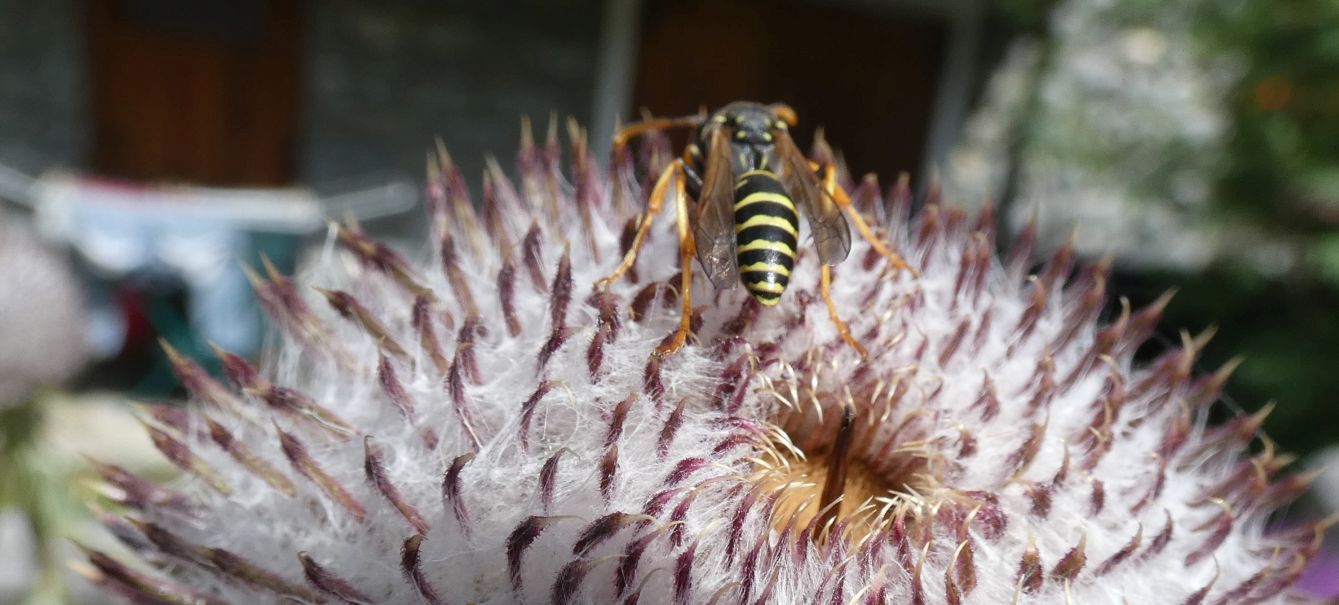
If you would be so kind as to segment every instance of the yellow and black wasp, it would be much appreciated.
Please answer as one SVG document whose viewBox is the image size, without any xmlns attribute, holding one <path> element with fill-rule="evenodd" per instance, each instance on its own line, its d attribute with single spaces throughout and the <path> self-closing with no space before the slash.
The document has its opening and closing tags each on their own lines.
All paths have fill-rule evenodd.
<svg viewBox="0 0 1339 605">
<path fill-rule="evenodd" d="M 864 351 L 839 317 L 830 295 L 831 267 L 847 258 L 852 243 L 847 217 L 874 248 L 900 268 L 911 268 L 879 240 L 852 206 L 847 193 L 836 183 L 834 166 L 809 163 L 788 133 L 797 122 L 795 112 L 787 105 L 737 101 L 713 113 L 673 118 L 651 118 L 622 127 L 612 140 L 618 150 L 632 138 L 648 131 L 679 127 L 695 127 L 695 136 L 679 159 L 674 160 L 658 178 L 629 250 L 616 270 L 596 285 L 602 286 L 617 280 L 633 265 L 644 238 L 672 187 L 683 270 L 680 300 L 683 310 L 679 331 L 657 351 L 663 355 L 677 350 L 685 343 L 691 323 L 691 261 L 695 255 L 716 288 L 731 289 L 741 281 L 759 304 L 776 305 L 790 280 L 798 248 L 801 210 L 806 216 L 822 269 L 821 292 L 841 337 L 863 355 Z"/>
</svg>

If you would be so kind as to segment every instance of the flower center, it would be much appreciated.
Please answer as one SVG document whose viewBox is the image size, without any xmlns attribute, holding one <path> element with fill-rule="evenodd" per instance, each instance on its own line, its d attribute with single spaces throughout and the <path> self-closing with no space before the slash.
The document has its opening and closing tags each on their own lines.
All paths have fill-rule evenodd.
<svg viewBox="0 0 1339 605">
<path fill-rule="evenodd" d="M 780 492 L 771 519 L 772 527 L 780 533 L 790 527 L 796 534 L 812 526 L 810 537 L 821 545 L 836 535 L 848 543 L 857 543 L 884 527 L 907 507 L 919 503 L 919 497 L 933 481 L 927 474 L 928 466 L 918 452 L 879 448 L 871 450 L 868 427 L 854 410 L 848 407 L 841 419 L 824 428 L 815 428 L 822 434 L 803 434 L 798 430 L 777 428 L 766 456 L 755 464 L 755 481 L 769 494 Z"/>
</svg>

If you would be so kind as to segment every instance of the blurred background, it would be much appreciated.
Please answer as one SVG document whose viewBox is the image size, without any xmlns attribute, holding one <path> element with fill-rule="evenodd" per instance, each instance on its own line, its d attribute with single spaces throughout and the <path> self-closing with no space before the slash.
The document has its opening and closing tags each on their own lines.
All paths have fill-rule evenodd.
<svg viewBox="0 0 1339 605">
<path fill-rule="evenodd" d="M 1264 428 L 1285 449 L 1318 466 L 1339 437 L 1339 89 L 1339 5 L 1331 0 L 520 0 L 497 1 L 353 0 L 0 0 L 0 457 L 0 552 L 35 554 L 0 571 L 0 602 L 99 601 L 62 581 L 58 537 L 85 523 L 67 487 L 85 471 L 80 453 L 134 467 L 158 465 L 123 402 L 181 396 L 157 339 L 214 366 L 206 342 L 254 356 L 266 330 L 238 261 L 293 271 L 304 249 L 324 239 L 326 218 L 358 218 L 372 234 L 415 250 L 423 234 L 418 205 L 425 152 L 440 135 L 467 175 L 479 175 L 490 153 L 509 165 L 525 114 L 542 126 L 553 115 L 587 123 L 597 152 L 607 146 L 617 116 L 685 114 L 739 99 L 788 102 L 798 111 L 802 146 L 820 125 L 856 176 L 875 171 L 886 185 L 907 171 L 921 195 L 938 192 L 960 207 L 994 204 L 1004 219 L 1004 243 L 1034 219 L 1043 254 L 1074 240 L 1085 261 L 1114 257 L 1113 292 L 1139 307 L 1178 287 L 1150 356 L 1189 333 L 1218 328 L 1199 370 L 1246 358 L 1227 386 L 1230 408 L 1249 412 L 1274 405 Z M 1339 480 L 1332 469 L 1295 513 L 1300 517 L 1339 510 Z M 1339 594 L 1339 588 L 1318 571 L 1307 586 Z"/>
</svg>

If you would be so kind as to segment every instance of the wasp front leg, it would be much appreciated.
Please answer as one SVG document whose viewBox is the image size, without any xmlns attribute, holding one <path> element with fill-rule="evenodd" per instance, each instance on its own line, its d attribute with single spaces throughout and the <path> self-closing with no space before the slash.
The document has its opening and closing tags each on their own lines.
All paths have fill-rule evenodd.
<svg viewBox="0 0 1339 605">
<path fill-rule="evenodd" d="M 688 205 L 688 198 L 685 187 L 686 167 L 680 159 L 672 165 L 677 232 L 681 257 L 681 286 L 680 291 L 681 313 L 680 325 L 671 338 L 657 347 L 656 354 L 662 356 L 674 353 L 683 347 L 691 330 L 693 311 L 691 292 L 693 262 L 696 256 L 696 244 L 693 234 Z"/>
<path fill-rule="evenodd" d="M 641 218 L 631 246 L 618 266 L 610 275 L 597 281 L 595 285 L 596 289 L 604 289 L 622 277 L 633 265 L 656 216 L 661 212 L 667 192 L 671 189 L 674 197 L 677 232 L 681 256 L 682 276 L 680 296 L 683 312 L 679 327 L 672 338 L 658 347 L 655 353 L 664 355 L 675 352 L 685 344 L 691 326 L 692 312 L 691 294 L 692 264 L 697 252 L 692 232 L 686 184 L 691 172 L 682 159 L 676 159 L 661 175 L 653 188 L 646 212 Z"/>
<path fill-rule="evenodd" d="M 647 204 L 646 212 L 640 217 L 637 229 L 630 247 L 620 263 L 611 274 L 599 280 L 595 284 L 596 289 L 606 289 L 610 284 L 619 280 L 633 265 L 656 216 L 662 211 L 665 195 L 672 181 L 676 182 L 676 190 L 683 190 L 683 160 L 675 160 L 663 171 L 653 188 Z"/>
<path fill-rule="evenodd" d="M 814 166 L 819 172 L 824 190 L 845 214 L 862 238 L 866 240 L 875 251 L 886 258 L 896 269 L 909 271 L 914 276 L 918 276 L 918 272 L 899 255 L 892 251 L 876 236 L 860 214 L 854 207 L 848 193 L 836 182 L 836 171 L 834 165 L 828 163 L 821 167 Z"/>
<path fill-rule="evenodd" d="M 658 130 L 665 130 L 673 128 L 695 128 L 701 125 L 706 119 L 705 114 L 671 118 L 652 118 L 637 122 L 621 127 L 613 138 L 613 149 L 618 150 L 625 146 L 629 140 L 651 131 Z"/>
</svg>

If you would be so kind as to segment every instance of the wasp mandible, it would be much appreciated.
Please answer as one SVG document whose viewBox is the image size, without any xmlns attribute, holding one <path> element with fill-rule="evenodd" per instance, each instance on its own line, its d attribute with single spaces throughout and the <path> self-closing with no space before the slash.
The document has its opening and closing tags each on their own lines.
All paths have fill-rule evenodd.
<svg viewBox="0 0 1339 605">
<path fill-rule="evenodd" d="M 658 176 L 631 246 L 614 273 L 596 283 L 599 288 L 619 279 L 632 265 L 655 216 L 661 211 L 668 191 L 673 191 L 682 266 L 681 304 L 683 311 L 678 331 L 656 350 L 661 355 L 675 352 L 685 344 L 691 321 L 691 263 L 695 255 L 715 287 L 729 290 L 741 281 L 759 303 L 769 306 L 777 304 L 790 279 L 798 248 L 800 211 L 805 213 L 822 268 L 820 287 L 829 315 L 844 340 L 864 356 L 865 352 L 839 316 L 830 295 L 831 267 L 845 259 L 852 247 L 848 218 L 872 247 L 900 269 L 912 268 L 878 239 L 852 205 L 848 194 L 837 184 L 835 166 L 810 163 L 792 140 L 788 130 L 798 122 L 795 112 L 787 105 L 737 101 L 709 114 L 669 118 L 651 118 L 625 126 L 613 138 L 615 154 L 633 138 L 648 131 L 687 127 L 696 128 L 693 143 Z"/>
</svg>

